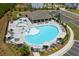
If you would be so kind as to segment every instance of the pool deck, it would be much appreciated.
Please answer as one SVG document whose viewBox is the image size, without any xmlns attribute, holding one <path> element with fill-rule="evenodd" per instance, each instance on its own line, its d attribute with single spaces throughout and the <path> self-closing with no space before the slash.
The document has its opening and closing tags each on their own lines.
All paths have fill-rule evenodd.
<svg viewBox="0 0 79 59">
<path fill-rule="evenodd" d="M 68 42 L 63 48 L 56 52 L 48 56 L 61 56 L 65 54 L 66 52 L 70 50 L 74 43 L 74 34 L 72 29 L 68 26 L 66 27 L 70 30 L 71 36 L 70 34 L 70 38 Z M 33 53 L 35 57 L 36 56 L 40 56 L 39 53 Z"/>
<path fill-rule="evenodd" d="M 15 37 L 14 39 L 10 40 L 9 44 L 10 43 L 14 42 L 12 43 L 16 44 L 14 43 L 19 44 L 21 44 L 25 42 L 24 35 L 22 32 L 24 32 L 27 28 L 28 30 L 28 27 L 31 27 L 31 25 L 29 26 L 28 24 L 26 25 L 27 24 L 23 25 L 26 27 L 23 27 L 16 26 L 16 22 L 18 21 L 14 21 L 14 24 L 11 24 L 9 21 L 8 32 L 12 27 L 14 30 L 14 37 Z M 63 26 L 62 26 L 58 23 L 53 20 L 51 21 L 41 23 L 37 23 L 33 24 L 32 23 L 32 27 L 45 25 L 53 25 L 57 27 L 58 27 L 60 34 L 59 34 L 57 38 L 59 37 L 60 39 L 60 37 L 63 38 L 65 37 L 66 33 L 66 31 L 62 31 Z M 15 38 L 18 38 L 20 39 L 17 41 L 15 41 Z M 24 28 L 25 30 L 22 29 Z"/>
<path fill-rule="evenodd" d="M 26 29 L 28 29 L 28 27 L 42 26 L 42 25 L 53 25 L 59 28 L 58 29 L 60 33 L 59 33 L 59 35 L 57 36 L 57 38 L 60 38 L 61 37 L 61 38 L 64 38 L 66 34 L 66 32 L 63 26 L 56 22 L 54 20 L 48 21 L 48 22 L 42 22 L 42 23 L 34 23 L 34 24 L 30 24 L 30 25 L 28 25 L 29 23 L 28 24 L 26 23 L 26 24 L 24 24 L 24 27 L 15 26 L 16 24 L 15 24 L 16 22 L 14 21 L 14 23 L 12 24 L 9 22 L 8 31 L 9 31 L 11 28 L 14 29 L 14 34 L 13 34 L 15 38 L 12 39 L 10 41 L 6 41 L 7 43 L 13 43 L 13 44 L 24 44 L 25 41 L 25 39 L 24 39 L 24 33 Z M 61 51 L 60 50 L 55 53 L 49 56 L 53 56 L 53 55 L 56 55 L 57 56 L 57 55 L 61 55 L 61 54 L 58 54 L 58 52 L 60 51 L 60 52 L 62 51 L 63 52 L 63 55 L 66 52 L 64 51 L 65 49 L 68 48 L 66 51 L 68 51 L 68 49 L 70 49 L 69 47 L 72 47 L 69 45 L 69 47 L 68 46 L 64 49 L 64 48 Z M 38 56 L 40 54 L 36 52 L 33 52 L 33 53 L 35 56 Z M 19 40 L 17 41 L 15 40 L 15 38 L 19 38 Z M 72 38 L 73 39 L 73 37 L 70 38 L 70 39 Z M 70 29 L 71 32 L 72 30 Z M 72 34 L 74 36 L 73 33 Z M 9 33 L 9 32 L 6 32 Z M 52 42 L 49 42 L 52 43 Z M 71 42 L 69 43 L 70 44 Z M 26 24 L 27 24 L 27 25 Z M 24 28 L 24 29 L 23 29 Z M 73 43 L 72 43 L 73 44 Z M 64 52 L 63 52 L 64 51 Z"/>
</svg>

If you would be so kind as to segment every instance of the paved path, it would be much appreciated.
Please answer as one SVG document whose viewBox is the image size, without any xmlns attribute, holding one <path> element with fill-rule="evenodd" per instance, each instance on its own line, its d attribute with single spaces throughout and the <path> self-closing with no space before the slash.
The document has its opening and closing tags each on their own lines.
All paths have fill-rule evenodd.
<svg viewBox="0 0 79 59">
<path fill-rule="evenodd" d="M 33 52 L 33 55 L 36 56 L 40 56 L 39 52 Z"/>
</svg>

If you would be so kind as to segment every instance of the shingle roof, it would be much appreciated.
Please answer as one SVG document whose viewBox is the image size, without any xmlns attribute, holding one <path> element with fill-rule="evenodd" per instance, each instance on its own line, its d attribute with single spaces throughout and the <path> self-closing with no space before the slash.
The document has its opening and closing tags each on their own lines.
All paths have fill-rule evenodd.
<svg viewBox="0 0 79 59">
<path fill-rule="evenodd" d="M 45 10 L 38 10 L 36 11 L 28 12 L 26 13 L 28 17 L 32 20 L 45 19 L 52 18 L 52 17 L 49 13 L 49 11 Z"/>
</svg>

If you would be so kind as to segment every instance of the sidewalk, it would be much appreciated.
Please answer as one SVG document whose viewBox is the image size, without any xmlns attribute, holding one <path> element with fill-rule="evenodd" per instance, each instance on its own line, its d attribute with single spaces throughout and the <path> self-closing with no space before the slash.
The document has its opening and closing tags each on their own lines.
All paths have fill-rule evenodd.
<svg viewBox="0 0 79 59">
<path fill-rule="evenodd" d="M 39 52 L 33 52 L 33 55 L 36 56 L 40 56 Z"/>
</svg>

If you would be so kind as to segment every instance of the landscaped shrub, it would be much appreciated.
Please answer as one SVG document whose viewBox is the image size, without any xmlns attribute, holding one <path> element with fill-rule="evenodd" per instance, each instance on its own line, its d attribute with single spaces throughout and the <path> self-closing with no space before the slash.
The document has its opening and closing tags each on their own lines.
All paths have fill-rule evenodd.
<svg viewBox="0 0 79 59">
<path fill-rule="evenodd" d="M 65 9 L 68 9 L 69 7 L 70 6 L 65 6 Z"/>
<path fill-rule="evenodd" d="M 23 45 L 20 49 L 21 52 L 23 56 L 31 54 L 30 53 L 29 46 L 25 45 Z"/>
<path fill-rule="evenodd" d="M 58 8 L 57 6 L 57 10 L 60 10 L 59 6 Z"/>
</svg>

